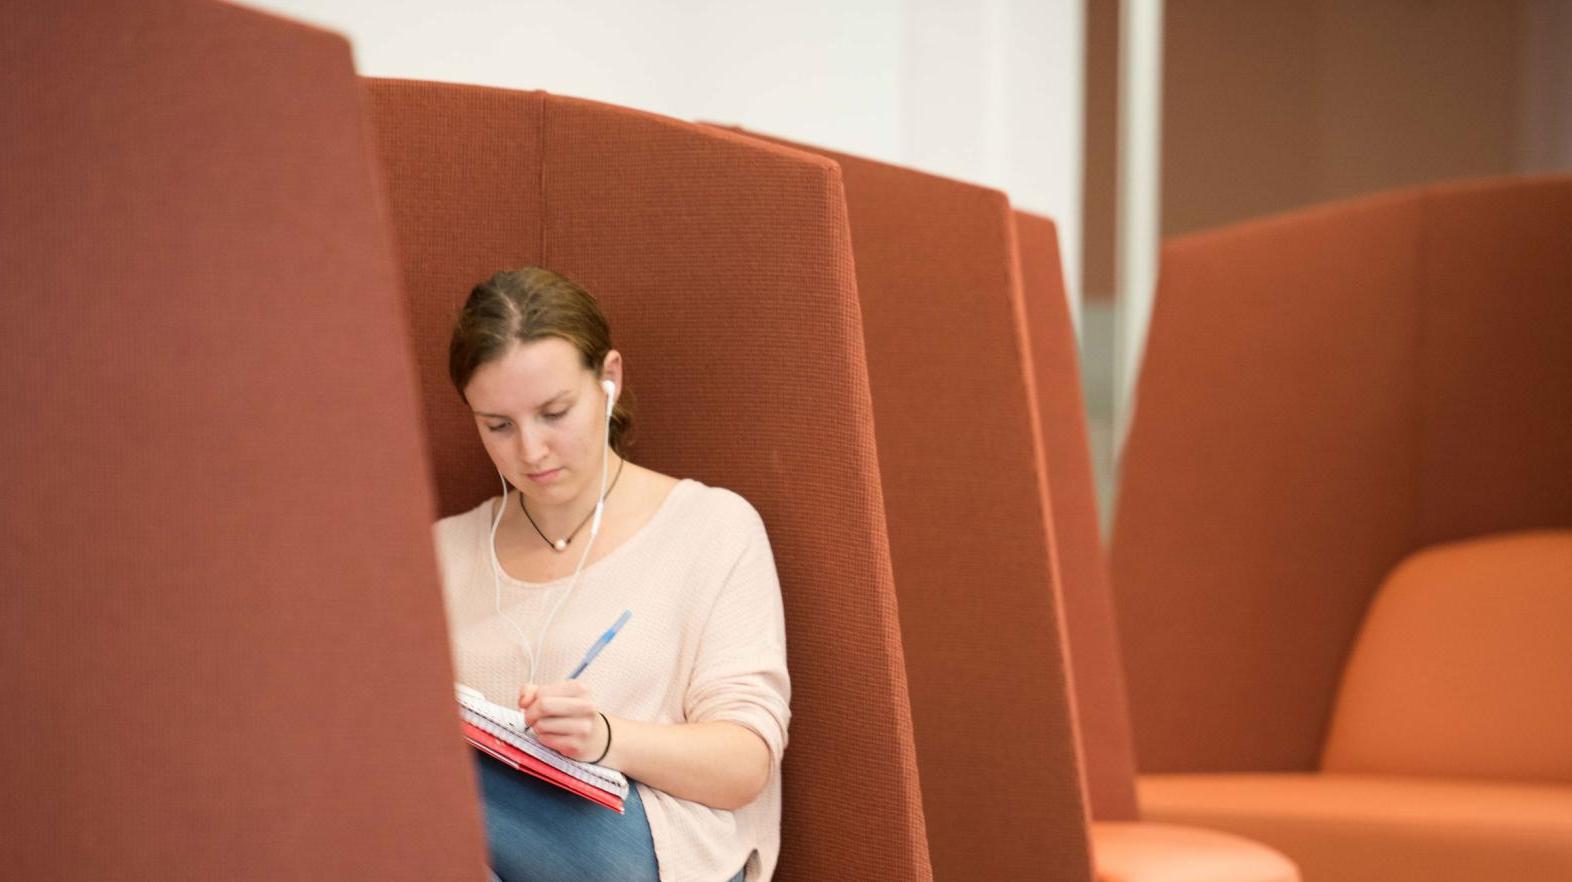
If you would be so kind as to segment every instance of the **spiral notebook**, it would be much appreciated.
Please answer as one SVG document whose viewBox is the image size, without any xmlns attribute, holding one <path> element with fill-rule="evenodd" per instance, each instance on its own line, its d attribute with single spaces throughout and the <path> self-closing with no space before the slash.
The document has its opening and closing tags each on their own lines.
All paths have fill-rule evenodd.
<svg viewBox="0 0 1572 882">
<path fill-rule="evenodd" d="M 541 779 L 620 813 L 628 794 L 629 782 L 620 772 L 601 766 L 573 760 L 542 744 L 525 731 L 522 711 L 492 703 L 471 687 L 455 685 L 464 735 L 472 745 L 513 768 Z"/>
</svg>

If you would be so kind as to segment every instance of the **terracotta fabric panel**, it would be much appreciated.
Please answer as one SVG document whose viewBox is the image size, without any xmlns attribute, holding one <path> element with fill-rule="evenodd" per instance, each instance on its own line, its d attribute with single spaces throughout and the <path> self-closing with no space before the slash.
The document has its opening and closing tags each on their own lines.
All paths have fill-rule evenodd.
<svg viewBox="0 0 1572 882">
<path fill-rule="evenodd" d="M 1313 769 L 1338 669 L 1373 589 L 1400 557 L 1427 545 L 1493 531 L 1572 525 L 1572 368 L 1572 177 L 1457 183 L 1347 202 L 1172 241 L 1165 247 L 1161 285 L 1124 462 L 1112 560 L 1140 766 L 1147 770 Z"/>
<path fill-rule="evenodd" d="M 1080 373 L 1078 347 L 1064 286 L 1056 229 L 1051 220 L 1018 211 L 1014 215 L 1021 265 L 1021 276 L 1039 416 L 1052 496 L 1051 507 L 1080 733 L 1091 811 L 1094 818 L 1111 821 L 1135 819 L 1134 762 L 1124 678 L 1098 517 Z"/>
<path fill-rule="evenodd" d="M 870 378 L 930 844 L 936 877 L 943 879 L 1089 879 L 1086 815 L 1056 591 L 1056 574 L 1030 364 L 1027 357 L 1012 216 L 1004 194 L 852 156 L 818 150 L 840 164 L 845 181 L 868 349 Z"/>
<path fill-rule="evenodd" d="M 472 284 L 498 269 L 536 261 L 578 280 L 602 302 L 626 360 L 627 392 L 635 396 L 635 441 L 630 458 L 660 470 L 737 490 L 759 510 L 769 531 L 786 607 L 793 718 L 784 768 L 783 844 L 777 879 L 931 879 L 879 479 L 865 359 L 841 179 L 831 162 L 634 110 L 553 96 L 434 84 L 370 80 L 394 217 L 401 229 L 418 360 L 427 367 L 427 409 L 444 514 L 469 508 L 499 489 L 463 403 L 435 368 L 445 355 L 451 318 Z"/>
<path fill-rule="evenodd" d="M 1386 581 L 1375 599 L 1345 673 L 1323 761 L 1326 771 L 1572 783 L 1572 681 L 1572 530 L 1495 535 L 1433 547 L 1404 560 Z"/>
<path fill-rule="evenodd" d="M 1429 882 L 1478 882 L 1485 879 L 1518 882 L 1561 882 L 1572 877 L 1572 787 L 1387 776 L 1309 774 L 1143 775 L 1139 787 L 1143 813 L 1154 820 L 1207 826 L 1253 838 L 1288 854 L 1308 882 L 1388 882 L 1420 878 Z"/>
<path fill-rule="evenodd" d="M 1215 830 L 1146 822 L 1100 821 L 1092 827 L 1098 882 L 1299 882 L 1300 876 L 1294 864 L 1279 852 L 1248 839 Z"/>
<path fill-rule="evenodd" d="M 0 586 L 0 700 L 11 720 L 0 753 L 0 790 L 5 796 L 0 874 L 10 879 L 477 880 L 484 876 L 484 847 L 472 774 L 454 714 L 449 654 L 429 526 L 433 511 L 395 272 L 367 155 L 363 107 L 347 44 L 339 37 L 224 4 L 157 1 L 6 5 L 0 14 L 1 96 L 8 132 L 0 147 L 0 257 L 7 295 L 0 299 L 0 407 L 12 417 L 0 439 Z"/>
<path fill-rule="evenodd" d="M 1572 357 L 1572 175 L 1549 178 L 1472 182 L 1427 190 L 1424 199 L 1418 377 L 1423 437 L 1419 464 L 1421 481 L 1413 548 L 1495 531 L 1572 525 Z"/>
<path fill-rule="evenodd" d="M 544 105 L 543 94 L 418 81 L 368 79 L 362 81 L 374 124 L 375 151 L 380 163 L 405 292 L 404 311 L 410 326 L 440 517 L 460 513 L 501 492 L 501 484 L 477 436 L 471 410 L 453 390 L 448 374 L 448 344 L 453 322 L 473 286 L 500 269 L 540 264 L 542 226 L 540 130 Z"/>
<path fill-rule="evenodd" d="M 1298 882 L 1293 864 L 1272 849 L 1239 837 L 1200 829 L 1136 822 L 1135 775 L 1125 689 L 1096 508 L 1081 389 L 1077 345 L 1063 286 L 1056 232 L 1051 220 L 1019 212 L 1014 214 L 1020 256 L 1026 318 L 1041 430 L 1052 491 L 1052 512 L 1075 689 L 1083 764 L 1093 818 L 1092 845 L 1098 881 L 1112 882 Z"/>
<path fill-rule="evenodd" d="M 1414 365 L 1421 201 L 1411 193 L 1346 203 L 1174 240 L 1164 246 L 1160 285 L 1125 453 L 1110 558 L 1139 767 L 1145 770 L 1309 770 L 1316 765 L 1340 668 L 1374 589 L 1412 542 L 1413 510 L 1419 491 L 1415 452 L 1419 428 Z"/>
</svg>

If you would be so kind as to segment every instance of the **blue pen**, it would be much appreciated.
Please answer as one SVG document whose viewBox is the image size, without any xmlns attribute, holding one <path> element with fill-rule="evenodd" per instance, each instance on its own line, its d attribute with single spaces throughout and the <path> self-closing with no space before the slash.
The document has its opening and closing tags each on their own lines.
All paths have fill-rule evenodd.
<svg viewBox="0 0 1572 882">
<path fill-rule="evenodd" d="M 567 679 L 576 679 L 608 644 L 612 640 L 631 617 L 631 610 L 624 610 L 613 625 L 590 647 L 583 659 Z"/>
</svg>

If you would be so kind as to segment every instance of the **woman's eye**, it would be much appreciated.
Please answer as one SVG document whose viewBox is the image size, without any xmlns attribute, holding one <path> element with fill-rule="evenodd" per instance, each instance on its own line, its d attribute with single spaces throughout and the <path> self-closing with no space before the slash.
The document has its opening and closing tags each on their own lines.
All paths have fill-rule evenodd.
<svg viewBox="0 0 1572 882">
<path fill-rule="evenodd" d="M 501 431 L 507 428 L 508 424 L 506 423 L 495 425 L 487 425 L 487 427 L 490 431 L 497 432 Z"/>
<path fill-rule="evenodd" d="M 544 413 L 542 417 L 548 420 L 557 420 L 566 414 L 566 410 L 548 413 Z"/>
</svg>

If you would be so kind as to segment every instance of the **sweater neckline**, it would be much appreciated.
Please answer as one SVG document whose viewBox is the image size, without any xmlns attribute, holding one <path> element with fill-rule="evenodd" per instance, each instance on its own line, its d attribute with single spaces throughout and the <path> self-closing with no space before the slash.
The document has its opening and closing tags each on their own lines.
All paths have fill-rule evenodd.
<svg viewBox="0 0 1572 882">
<path fill-rule="evenodd" d="M 627 549 L 640 543 L 667 515 L 673 507 L 673 501 L 688 485 L 698 483 L 692 479 L 681 478 L 667 493 L 649 519 L 619 545 L 598 559 L 586 565 L 579 577 L 583 579 L 593 571 L 625 554 Z M 565 583 L 572 578 L 572 574 L 541 582 L 518 579 L 507 572 L 500 563 L 491 535 L 490 524 L 492 506 L 489 502 L 481 509 L 487 512 L 481 531 L 481 543 L 486 546 L 486 553 L 494 572 L 502 583 L 525 589 L 538 589 L 549 588 Z M 504 498 L 499 496 L 492 500 Z"/>
</svg>

